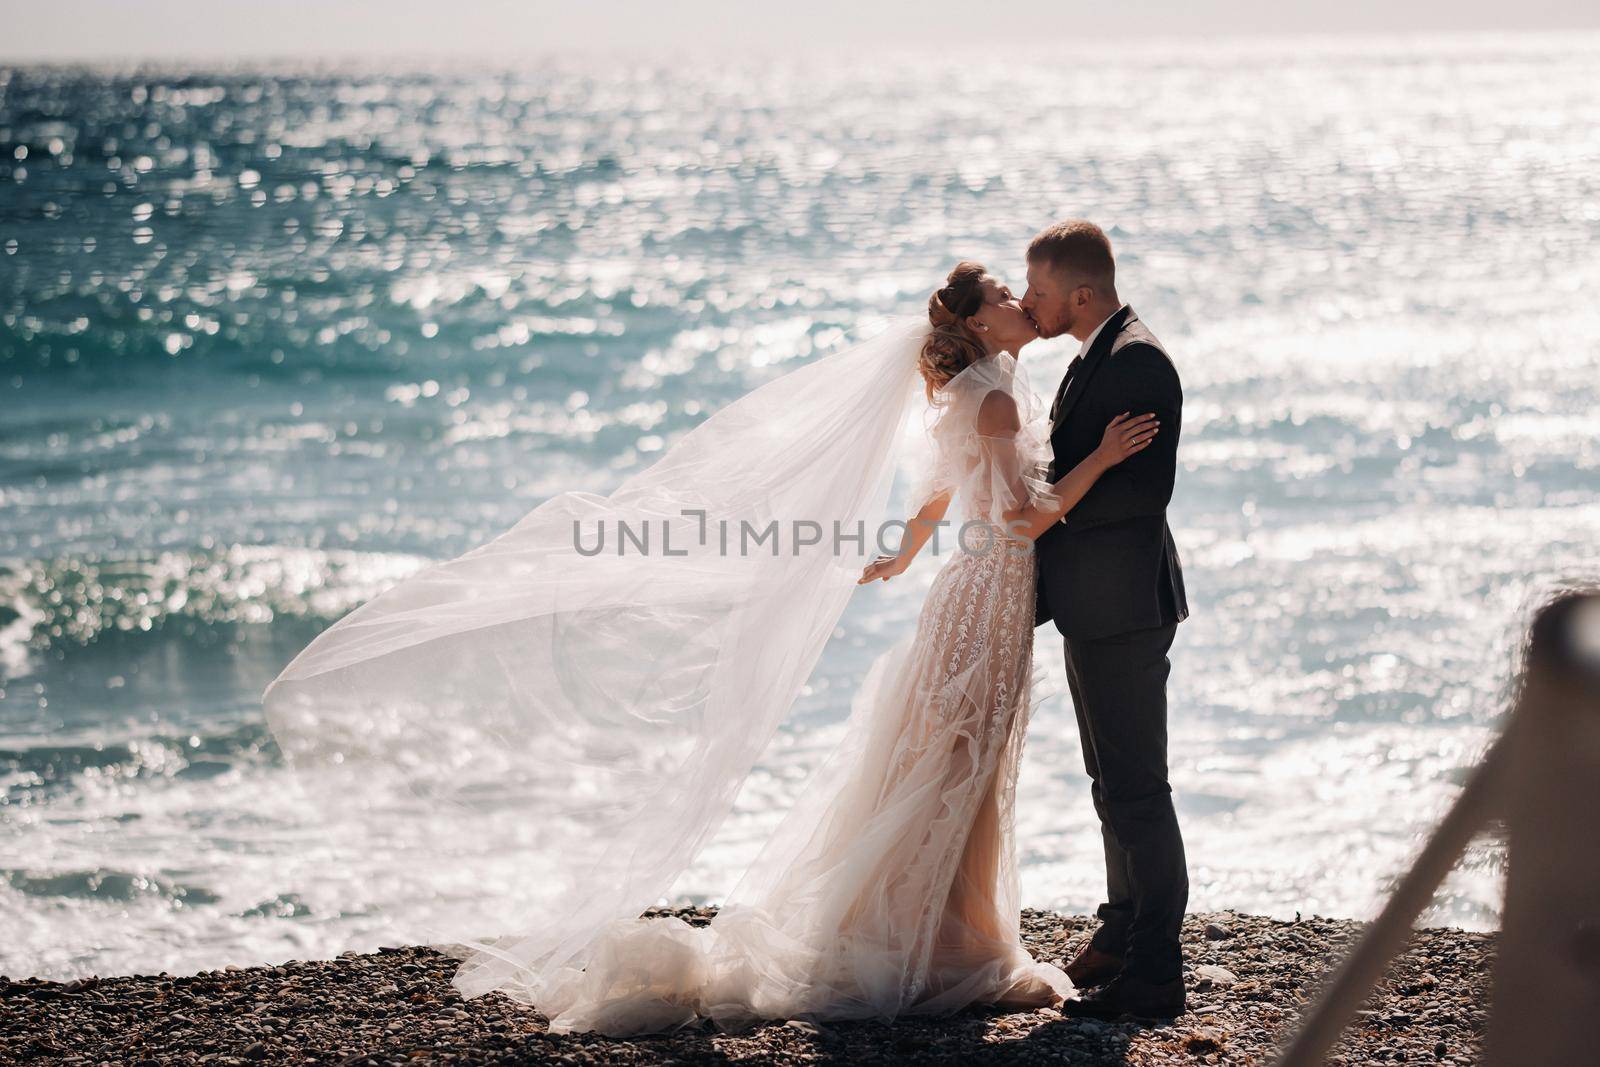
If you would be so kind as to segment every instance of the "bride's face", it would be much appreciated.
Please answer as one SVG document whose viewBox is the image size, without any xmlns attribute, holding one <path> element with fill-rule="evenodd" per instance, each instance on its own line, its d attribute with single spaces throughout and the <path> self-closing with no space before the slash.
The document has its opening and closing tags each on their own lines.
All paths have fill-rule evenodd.
<svg viewBox="0 0 1600 1067">
<path fill-rule="evenodd" d="M 985 302 L 971 318 L 974 324 L 983 328 L 980 332 L 988 341 L 991 347 L 1016 354 L 1022 346 L 1038 338 L 1039 334 L 1033 322 L 1023 310 L 1020 303 L 1008 287 L 990 275 L 985 274 L 980 282 Z"/>
</svg>

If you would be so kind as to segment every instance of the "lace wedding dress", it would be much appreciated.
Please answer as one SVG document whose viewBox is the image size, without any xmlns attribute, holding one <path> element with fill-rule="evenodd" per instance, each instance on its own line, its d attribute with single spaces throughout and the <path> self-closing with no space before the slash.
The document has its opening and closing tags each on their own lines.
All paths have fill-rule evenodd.
<svg viewBox="0 0 1600 1067">
<path fill-rule="evenodd" d="M 729 1028 L 761 1018 L 833 1020 L 950 1013 L 974 1004 L 1038 1007 L 1058 1003 L 1072 986 L 1060 968 L 1033 960 L 1022 944 L 1011 809 L 1028 716 L 1032 664 L 1035 564 L 1030 542 L 1005 539 L 1001 511 L 1048 495 L 1036 398 L 1018 379 L 1015 360 L 1004 352 L 962 370 L 937 396 L 934 464 L 913 498 L 953 490 L 961 507 L 961 542 L 933 581 L 914 631 L 876 662 L 856 698 L 842 739 L 707 928 L 696 928 L 674 917 L 616 922 L 596 948 L 546 991 L 542 1005 L 554 1030 L 594 1030 L 621 1035 L 681 1025 L 701 1015 Z M 994 437 L 977 432 L 978 405 L 995 389 L 1013 397 L 1023 424 L 1019 434 Z"/>
<path fill-rule="evenodd" d="M 417 572 L 337 621 L 300 652 L 262 696 L 267 721 L 305 799 L 324 823 L 329 860 L 352 872 L 338 909 L 387 918 L 384 940 L 433 943 L 463 959 L 453 984 L 467 998 L 496 991 L 544 1011 L 553 1031 L 648 1032 L 706 1017 L 730 1028 L 761 1018 L 845 1019 L 950 1012 L 974 1003 L 1044 1005 L 1071 988 L 1060 969 L 1031 960 L 1022 945 L 1010 813 L 1029 702 L 1035 565 L 1031 547 L 1002 540 L 1000 512 L 1047 491 L 1039 404 L 1006 354 L 971 365 L 940 391 L 926 438 L 913 425 L 927 407 L 916 362 L 927 320 L 897 321 L 873 337 L 776 377 L 703 421 L 609 495 L 558 493 L 486 545 Z M 955 491 L 969 551 L 953 551 L 935 579 L 914 631 L 877 660 L 855 698 L 842 738 L 708 927 L 637 916 L 658 901 L 710 840 L 805 683 L 856 586 L 862 562 L 803 532 L 872 530 L 885 515 L 894 474 L 909 444 L 931 437 L 931 460 L 915 501 Z M 996 438 L 977 433 L 978 406 L 996 389 L 1014 398 L 1023 430 Z M 720 531 L 767 527 L 794 519 L 795 539 L 736 549 Z M 635 552 L 619 534 L 626 525 L 656 549 Z M 609 526 L 618 536 L 600 552 L 583 547 Z"/>
</svg>

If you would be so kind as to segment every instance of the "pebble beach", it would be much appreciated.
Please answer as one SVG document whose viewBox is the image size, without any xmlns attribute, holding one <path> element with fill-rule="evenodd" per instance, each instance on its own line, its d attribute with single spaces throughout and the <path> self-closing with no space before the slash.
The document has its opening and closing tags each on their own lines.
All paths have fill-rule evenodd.
<svg viewBox="0 0 1600 1067">
<path fill-rule="evenodd" d="M 0 1063 L 59 1064 L 660 1064 L 785 1063 L 848 1064 L 1066 1063 L 1094 1065 L 1266 1064 L 1362 926 L 1355 921 L 1314 917 L 1285 920 L 1226 913 L 1190 915 L 1184 937 L 1190 1012 L 1168 1023 L 1068 1020 L 1052 1009 L 1020 1014 L 974 1009 L 946 1018 L 816 1025 L 803 1022 L 775 1022 L 735 1034 L 701 1026 L 622 1041 L 593 1034 L 551 1035 L 538 1011 L 495 994 L 464 1002 L 450 984 L 456 961 L 429 948 L 398 947 L 326 960 L 211 971 L 186 976 L 146 975 L 80 979 L 67 983 L 0 977 Z M 1487 1024 L 1494 934 L 1439 928 L 1418 930 L 1329 1060 L 1331 1064 L 1476 1063 Z M 1094 927 L 1093 919 L 1026 909 L 1023 936 L 1035 957 L 1064 964 Z M 713 908 L 651 911 L 706 923 Z"/>
</svg>

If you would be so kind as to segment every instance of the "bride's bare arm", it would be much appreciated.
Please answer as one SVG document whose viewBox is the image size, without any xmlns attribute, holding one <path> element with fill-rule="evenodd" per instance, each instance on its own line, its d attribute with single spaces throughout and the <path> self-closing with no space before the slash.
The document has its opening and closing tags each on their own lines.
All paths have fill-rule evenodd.
<svg viewBox="0 0 1600 1067">
<path fill-rule="evenodd" d="M 1113 419 L 1108 425 L 1099 447 L 1053 485 L 1051 489 L 1058 502 L 1050 508 L 1042 508 L 1030 503 L 1027 507 L 1004 512 L 1008 530 L 1014 535 L 1034 540 L 1071 510 L 1086 494 L 1105 471 L 1147 447 L 1158 431 L 1159 423 L 1154 414 L 1133 415 L 1125 413 Z"/>
<path fill-rule="evenodd" d="M 953 491 L 946 491 L 933 496 L 907 523 L 899 551 L 894 556 L 880 556 L 865 568 L 857 584 L 865 584 L 873 580 L 885 580 L 904 571 L 931 536 L 946 513 L 953 496 Z"/>
</svg>

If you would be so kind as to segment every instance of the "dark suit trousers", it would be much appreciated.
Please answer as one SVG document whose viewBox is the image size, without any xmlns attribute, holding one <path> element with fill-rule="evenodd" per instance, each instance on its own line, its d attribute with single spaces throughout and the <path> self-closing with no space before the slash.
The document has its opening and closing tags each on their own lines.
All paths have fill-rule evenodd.
<svg viewBox="0 0 1600 1067">
<path fill-rule="evenodd" d="M 1095 808 L 1100 821 L 1107 869 L 1107 900 L 1096 911 L 1103 924 L 1092 939 L 1096 949 L 1125 957 L 1128 974 L 1160 983 L 1181 977 L 1180 931 L 1188 894 L 1186 860 L 1168 783 L 1165 685 L 1170 666 L 1167 656 L 1177 628 L 1176 622 L 1092 640 L 1065 639 L 1066 667 Z"/>
</svg>

